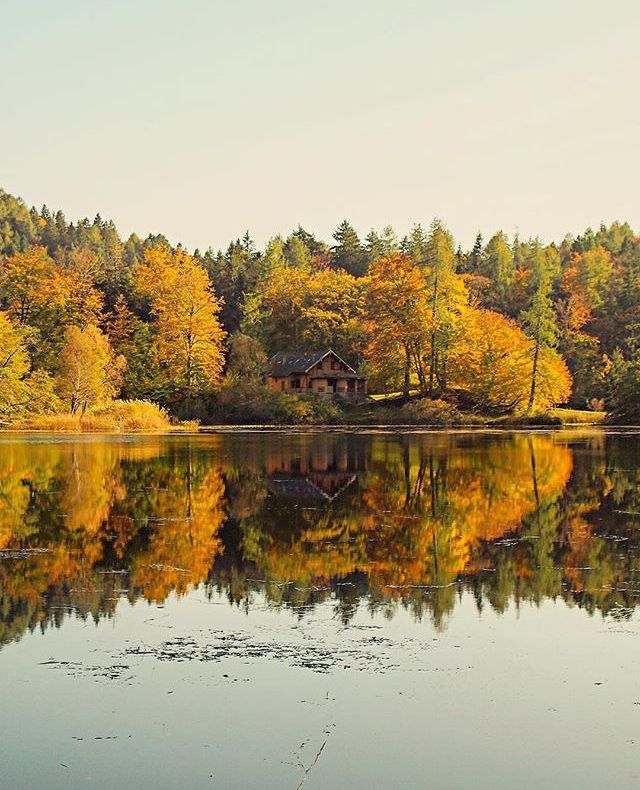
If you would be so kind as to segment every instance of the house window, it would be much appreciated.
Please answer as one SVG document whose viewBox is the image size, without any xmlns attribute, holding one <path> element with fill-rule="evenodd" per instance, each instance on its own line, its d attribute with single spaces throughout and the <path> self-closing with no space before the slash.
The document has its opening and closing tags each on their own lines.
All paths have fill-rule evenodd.
<svg viewBox="0 0 640 790">
<path fill-rule="evenodd" d="M 285 380 L 281 381 L 281 390 L 284 391 L 285 389 L 285 381 L 283 381 Z"/>
<path fill-rule="evenodd" d="M 293 378 L 292 381 L 291 385 L 293 389 L 299 389 L 300 387 L 300 379 L 298 378 Z"/>
</svg>

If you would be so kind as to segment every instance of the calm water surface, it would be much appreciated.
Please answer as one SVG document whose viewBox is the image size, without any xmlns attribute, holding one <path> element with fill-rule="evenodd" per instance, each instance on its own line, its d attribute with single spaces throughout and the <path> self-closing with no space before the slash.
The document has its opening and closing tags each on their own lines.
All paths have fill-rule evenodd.
<svg viewBox="0 0 640 790">
<path fill-rule="evenodd" d="M 81 437 L 0 434 L 0 787 L 23 790 L 134 787 L 138 790 L 189 788 L 335 790 L 341 788 L 634 788 L 640 785 L 640 435 L 633 432 L 554 433 L 294 434 L 252 433 L 189 436 Z"/>
</svg>

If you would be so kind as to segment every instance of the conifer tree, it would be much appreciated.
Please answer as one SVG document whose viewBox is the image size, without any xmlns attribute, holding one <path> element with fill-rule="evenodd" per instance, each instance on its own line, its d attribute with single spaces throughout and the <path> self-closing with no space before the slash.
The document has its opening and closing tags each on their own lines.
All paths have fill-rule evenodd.
<svg viewBox="0 0 640 790">
<path fill-rule="evenodd" d="M 354 276 L 362 276 L 366 274 L 367 258 L 366 253 L 354 228 L 350 225 L 348 221 L 344 220 L 338 227 L 333 236 L 336 243 L 331 249 L 333 258 L 333 264 L 335 268 L 342 268 L 348 273 Z"/>
</svg>

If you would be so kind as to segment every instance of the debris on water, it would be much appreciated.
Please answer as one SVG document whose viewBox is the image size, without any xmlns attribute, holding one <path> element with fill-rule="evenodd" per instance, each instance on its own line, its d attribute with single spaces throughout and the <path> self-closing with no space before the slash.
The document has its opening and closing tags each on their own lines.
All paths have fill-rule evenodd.
<svg viewBox="0 0 640 790">
<path fill-rule="evenodd" d="M 133 675 L 129 674 L 130 664 L 92 665 L 84 664 L 81 662 L 75 662 L 51 659 L 40 663 L 40 665 L 66 669 L 67 674 L 73 677 L 84 676 L 92 677 L 96 680 L 129 681 L 133 679 Z"/>
<path fill-rule="evenodd" d="M 325 674 L 348 668 L 360 671 L 382 673 L 397 670 L 397 649 L 402 648 L 406 656 L 415 659 L 422 666 L 424 658 L 423 646 L 401 642 L 368 633 L 353 639 L 344 638 L 334 645 L 321 644 L 278 639 L 261 640 L 248 633 L 213 630 L 196 639 L 192 636 L 176 637 L 152 646 L 143 644 L 126 648 L 123 655 L 141 657 L 148 656 L 160 661 L 189 662 L 218 662 L 228 659 L 238 659 L 248 661 L 264 659 L 279 661 L 291 666 Z M 229 674 L 225 673 L 222 678 L 229 679 Z M 231 682 L 238 682 L 236 677 Z"/>
<path fill-rule="evenodd" d="M 49 553 L 52 549 L 41 547 L 35 548 L 9 549 L 0 549 L 0 559 L 18 559 L 43 554 Z"/>
</svg>

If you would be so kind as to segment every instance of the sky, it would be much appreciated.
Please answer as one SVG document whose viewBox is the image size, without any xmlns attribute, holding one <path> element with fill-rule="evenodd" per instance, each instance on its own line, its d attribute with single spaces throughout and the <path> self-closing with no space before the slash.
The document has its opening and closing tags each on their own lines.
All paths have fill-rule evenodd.
<svg viewBox="0 0 640 790">
<path fill-rule="evenodd" d="M 260 246 L 277 233 L 286 234 L 300 224 L 326 240 L 345 217 L 363 234 L 391 223 L 401 236 L 417 221 L 427 226 L 435 216 L 443 218 L 460 244 L 470 247 L 478 230 L 488 237 L 498 228 L 551 241 L 618 218 L 640 226 L 640 104 L 638 100 L 640 4 L 634 0 L 361 0 L 49 0 L 0 0 L 2 43 L 0 47 L 0 187 L 34 205 L 63 210 L 68 219 L 96 215 L 113 219 L 123 234 L 159 232 L 189 248 L 223 247 L 248 229 Z"/>
</svg>

